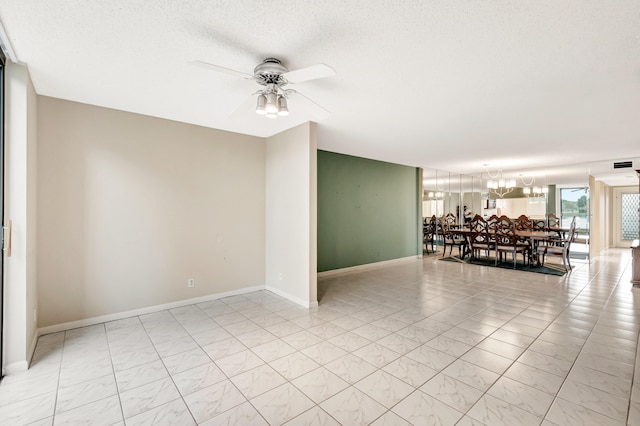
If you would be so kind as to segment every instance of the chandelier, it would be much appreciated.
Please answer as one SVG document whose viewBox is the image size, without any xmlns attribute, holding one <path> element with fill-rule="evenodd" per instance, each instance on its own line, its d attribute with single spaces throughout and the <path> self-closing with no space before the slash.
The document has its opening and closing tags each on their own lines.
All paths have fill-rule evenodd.
<svg viewBox="0 0 640 426">
<path fill-rule="evenodd" d="M 516 179 L 509 179 L 507 180 L 503 178 L 502 179 L 501 170 L 499 174 L 499 179 L 495 180 L 487 180 L 487 187 L 490 193 L 492 193 L 501 198 L 510 193 L 513 192 L 516 186 Z"/>
<path fill-rule="evenodd" d="M 523 188 L 523 194 L 529 197 L 541 197 L 545 196 L 548 192 L 548 186 L 542 186 L 542 187 L 534 185 L 535 181 L 535 177 L 531 177 L 531 178 L 528 182 L 523 175 L 520 175 L 522 182 L 525 186 Z"/>
<path fill-rule="evenodd" d="M 487 187 L 490 193 L 492 193 L 500 198 L 502 198 L 506 195 L 514 191 L 516 184 L 516 179 L 504 179 L 502 175 L 502 169 L 499 169 L 494 175 L 490 172 L 489 168 L 489 164 L 484 164 L 485 169 L 487 174 L 490 179 L 487 182 Z"/>
<path fill-rule="evenodd" d="M 487 183 L 487 187 L 489 190 L 489 192 L 494 194 L 501 198 L 510 193 L 513 192 L 516 186 L 516 182 L 515 179 L 511 179 L 507 180 L 501 178 L 496 181 L 494 180 L 489 180 Z"/>
<path fill-rule="evenodd" d="M 512 193 L 516 188 L 517 183 L 515 179 L 504 179 L 502 175 L 502 169 L 500 169 L 493 175 L 488 168 L 489 164 L 484 164 L 489 179 L 487 182 L 487 187 L 489 192 L 501 198 L 508 194 Z M 548 186 L 535 186 L 535 177 L 526 178 L 523 174 L 519 175 L 523 185 L 522 191 L 525 196 L 530 197 L 544 197 L 548 192 Z"/>
<path fill-rule="evenodd" d="M 546 196 L 544 195 L 548 193 L 548 187 L 542 187 L 535 186 L 531 187 L 524 187 L 523 190 L 524 195 L 525 195 L 529 197 L 541 197 Z"/>
</svg>

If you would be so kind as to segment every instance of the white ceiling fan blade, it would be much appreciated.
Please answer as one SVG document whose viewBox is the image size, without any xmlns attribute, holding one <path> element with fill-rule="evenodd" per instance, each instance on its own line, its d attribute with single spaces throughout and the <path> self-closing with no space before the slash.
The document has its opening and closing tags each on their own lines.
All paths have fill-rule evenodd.
<svg viewBox="0 0 640 426">
<path fill-rule="evenodd" d="M 332 113 L 317 103 L 301 93 L 290 89 L 290 93 L 293 94 L 293 105 L 289 107 L 290 111 L 293 108 L 297 108 L 298 105 L 308 113 L 312 116 L 313 119 L 320 120 L 328 118 Z"/>
<path fill-rule="evenodd" d="M 336 74 L 335 70 L 331 67 L 325 64 L 319 64 L 292 71 L 283 74 L 287 81 L 291 83 L 295 83 L 307 81 L 326 77 L 331 76 Z"/>
<path fill-rule="evenodd" d="M 255 78 L 252 75 L 235 70 L 217 65 L 212 64 L 197 60 L 188 62 L 191 64 L 196 66 L 223 73 L 238 76 L 247 79 L 251 79 Z"/>
<path fill-rule="evenodd" d="M 262 117 L 255 113 L 256 103 L 256 98 L 254 93 L 248 97 L 236 108 L 226 117 L 233 120 L 239 120 L 258 117 Z"/>
</svg>

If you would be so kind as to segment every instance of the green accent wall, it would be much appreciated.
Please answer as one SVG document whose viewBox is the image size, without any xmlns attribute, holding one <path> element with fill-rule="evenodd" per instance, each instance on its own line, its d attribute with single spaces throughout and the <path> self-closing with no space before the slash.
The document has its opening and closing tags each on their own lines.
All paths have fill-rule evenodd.
<svg viewBox="0 0 640 426">
<path fill-rule="evenodd" d="M 319 150 L 317 157 L 317 206 L 318 272 L 337 269 L 418 255 L 420 231 L 419 226 L 419 168 L 405 166 Z"/>
</svg>

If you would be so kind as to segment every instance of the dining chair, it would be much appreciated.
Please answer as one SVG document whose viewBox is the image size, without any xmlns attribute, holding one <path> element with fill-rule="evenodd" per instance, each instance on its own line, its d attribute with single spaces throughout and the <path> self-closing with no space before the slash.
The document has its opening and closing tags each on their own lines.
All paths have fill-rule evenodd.
<svg viewBox="0 0 640 426">
<path fill-rule="evenodd" d="M 532 230 L 535 231 L 545 232 L 548 228 L 545 219 L 533 219 L 531 220 L 532 226 Z"/>
<path fill-rule="evenodd" d="M 495 224 L 494 228 L 511 228 L 513 223 L 513 222 L 509 217 L 505 215 L 501 215 L 495 222 Z"/>
<path fill-rule="evenodd" d="M 452 233 L 449 225 L 445 223 L 443 229 L 443 257 L 446 253 L 447 246 L 449 246 L 449 255 L 452 255 L 452 251 L 454 246 L 458 246 L 459 254 L 460 258 L 463 258 L 466 252 L 467 244 L 467 240 L 465 236 L 461 234 Z"/>
<path fill-rule="evenodd" d="M 560 221 L 558 217 L 553 213 L 549 213 L 547 216 L 547 226 L 550 228 L 556 228 L 560 227 Z"/>
<path fill-rule="evenodd" d="M 587 256 L 588 258 L 589 254 L 589 235 L 588 231 L 583 232 L 581 231 L 576 227 L 576 228 L 572 242 L 575 243 L 580 244 L 584 244 L 586 248 Z"/>
<path fill-rule="evenodd" d="M 471 220 L 469 223 L 469 227 L 471 231 L 484 231 L 488 229 L 488 223 L 483 217 L 478 214 L 476 214 Z"/>
<path fill-rule="evenodd" d="M 436 252 L 436 235 L 435 222 L 431 220 L 427 221 L 426 217 L 423 227 L 423 241 L 424 251 L 429 255 L 429 248 L 431 248 L 431 252 L 434 253 Z"/>
<path fill-rule="evenodd" d="M 511 253 L 513 258 L 513 268 L 516 269 L 517 261 L 517 254 L 522 253 L 523 257 L 523 261 L 526 265 L 526 260 L 530 250 L 530 245 L 520 243 L 515 231 L 515 227 L 512 223 L 511 226 L 505 227 L 498 227 L 494 230 L 495 252 L 496 250 L 495 263 L 496 267 L 503 253 Z"/>
<path fill-rule="evenodd" d="M 545 258 L 548 256 L 562 257 L 562 265 L 565 272 L 568 272 L 572 267 L 570 263 L 570 247 L 574 238 L 576 223 L 575 216 L 572 221 L 567 235 L 556 245 L 546 245 L 542 251 L 542 265 L 545 265 Z M 550 267 L 556 269 L 552 266 L 548 266 Z"/>
<path fill-rule="evenodd" d="M 481 250 L 485 250 L 487 258 L 494 245 L 491 238 L 489 230 L 489 222 L 485 220 L 485 219 L 477 213 L 469 223 L 469 227 L 470 229 L 468 242 L 471 255 L 471 260 L 475 259 Z"/>
<path fill-rule="evenodd" d="M 486 257 L 489 257 L 492 250 L 495 250 L 495 242 L 490 233 L 488 229 L 480 231 L 470 231 L 469 236 L 469 245 L 471 256 L 471 260 L 476 259 L 479 255 L 481 251 L 485 252 Z"/>
<path fill-rule="evenodd" d="M 489 229 L 493 229 L 498 221 L 499 219 L 499 218 L 496 214 L 492 214 L 486 221 L 489 228 Z"/>
<path fill-rule="evenodd" d="M 447 224 L 450 228 L 456 225 L 457 225 L 457 218 L 452 212 L 446 214 L 445 218 L 446 226 Z"/>
<path fill-rule="evenodd" d="M 532 221 L 525 215 L 521 215 L 516 219 L 514 220 L 515 226 L 516 229 L 519 230 L 528 231 L 532 229 L 533 225 L 532 226 Z"/>
</svg>

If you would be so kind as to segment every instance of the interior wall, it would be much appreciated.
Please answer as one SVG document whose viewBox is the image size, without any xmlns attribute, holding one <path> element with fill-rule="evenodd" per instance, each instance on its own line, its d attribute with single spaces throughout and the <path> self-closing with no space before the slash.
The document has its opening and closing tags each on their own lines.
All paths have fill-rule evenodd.
<svg viewBox="0 0 640 426">
<path fill-rule="evenodd" d="M 40 96 L 38 104 L 39 155 L 38 180 L 38 271 L 40 327 L 122 312 L 205 296 L 236 291 L 257 286 L 264 287 L 265 255 L 265 139 Z M 188 288 L 187 279 L 195 279 L 195 287 Z"/>
<path fill-rule="evenodd" d="M 612 235 L 611 230 L 612 223 L 611 216 L 611 188 L 602 182 L 595 180 L 591 175 L 589 179 L 590 195 L 590 239 L 589 243 L 590 257 L 596 256 L 603 250 L 610 248 Z"/>
<path fill-rule="evenodd" d="M 27 128 L 28 128 L 26 149 L 27 155 L 27 170 L 26 213 L 27 231 L 26 235 L 27 241 L 27 267 L 26 306 L 25 319 L 27 326 L 27 338 L 31 339 L 28 351 L 30 356 L 34 349 L 37 342 L 38 300 L 38 288 L 37 279 L 38 275 L 37 260 L 37 186 L 37 168 L 38 164 L 37 151 L 38 132 L 37 127 L 37 115 L 38 97 L 30 78 L 27 88 Z"/>
<path fill-rule="evenodd" d="M 36 211 L 35 207 L 37 190 L 37 98 L 27 68 L 21 65 L 8 63 L 5 70 L 5 160 L 5 220 L 12 220 L 11 257 L 4 253 L 4 366 L 5 373 L 26 369 L 32 354 L 37 337 L 36 330 L 37 285 L 36 248 Z"/>
<path fill-rule="evenodd" d="M 316 151 L 316 123 L 306 123 L 267 139 L 266 170 L 266 287 L 270 290 L 306 307 L 317 305 L 316 254 Z"/>
<path fill-rule="evenodd" d="M 324 151 L 318 151 L 318 272 L 326 271 L 418 255 L 419 239 L 421 235 L 419 212 L 419 172 L 416 168 Z"/>
<path fill-rule="evenodd" d="M 601 187 L 599 201 L 600 205 L 599 209 L 600 213 L 600 225 L 599 225 L 601 234 L 600 243 L 600 251 L 611 248 L 611 237 L 612 239 L 611 226 L 612 222 L 611 217 L 612 209 L 611 196 L 612 190 L 608 185 L 601 183 Z"/>
</svg>

